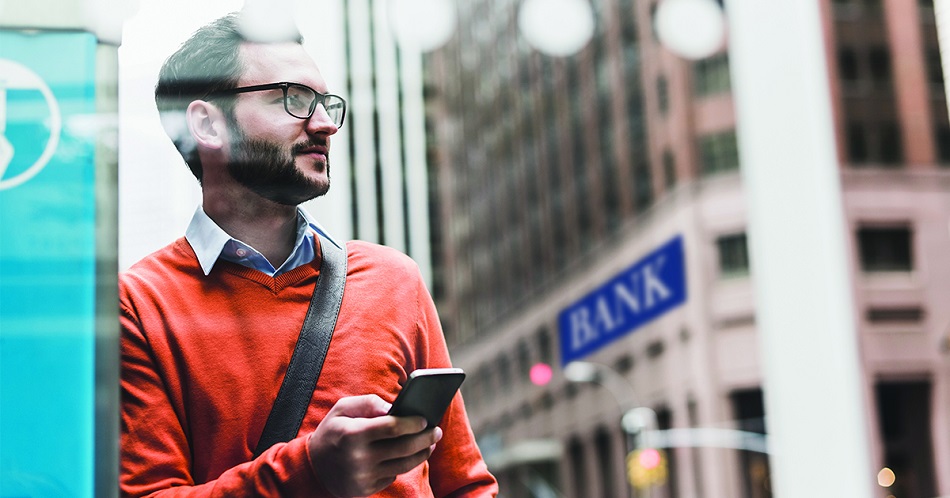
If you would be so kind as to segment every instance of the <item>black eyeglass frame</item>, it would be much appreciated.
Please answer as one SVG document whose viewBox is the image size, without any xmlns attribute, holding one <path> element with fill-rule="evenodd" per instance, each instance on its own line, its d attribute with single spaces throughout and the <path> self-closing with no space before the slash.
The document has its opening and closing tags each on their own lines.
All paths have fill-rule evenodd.
<svg viewBox="0 0 950 498">
<path fill-rule="evenodd" d="M 334 124 L 338 127 L 342 127 L 346 113 L 347 101 L 339 95 L 327 93 L 328 94 L 321 93 L 306 85 L 292 82 L 278 82 L 273 83 L 240 87 L 215 91 L 208 93 L 204 99 L 210 99 L 251 92 L 281 89 L 283 93 L 283 103 L 286 112 L 293 117 L 304 120 L 310 118 L 318 105 L 323 105 L 326 110 L 325 100 L 329 97 L 333 97 L 339 99 L 343 104 L 339 122 Z M 310 90 L 316 96 L 313 101 L 306 116 L 300 116 L 291 112 L 288 106 L 288 89 L 292 86 L 301 87 Z"/>
</svg>

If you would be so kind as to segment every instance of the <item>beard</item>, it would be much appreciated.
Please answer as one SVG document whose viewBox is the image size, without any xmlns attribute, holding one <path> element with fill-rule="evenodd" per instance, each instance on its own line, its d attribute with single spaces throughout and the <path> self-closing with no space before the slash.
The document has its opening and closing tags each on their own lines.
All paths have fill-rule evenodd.
<svg viewBox="0 0 950 498">
<path fill-rule="evenodd" d="M 309 179 L 296 167 L 294 157 L 305 149 L 316 145 L 310 140 L 293 145 L 288 153 L 276 143 L 264 140 L 247 138 L 241 128 L 237 127 L 231 128 L 236 130 L 232 156 L 228 164 L 228 171 L 234 179 L 257 194 L 271 201 L 284 205 L 296 206 L 307 201 L 326 194 L 329 188 L 329 176 L 330 172 L 329 157 L 325 165 L 327 181 Z"/>
</svg>

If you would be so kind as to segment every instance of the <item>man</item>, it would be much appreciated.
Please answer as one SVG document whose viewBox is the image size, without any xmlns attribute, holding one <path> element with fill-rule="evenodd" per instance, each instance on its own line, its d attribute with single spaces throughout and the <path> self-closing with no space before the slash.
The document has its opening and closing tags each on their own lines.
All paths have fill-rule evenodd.
<svg viewBox="0 0 950 498">
<path fill-rule="evenodd" d="M 323 244 L 336 244 L 297 204 L 326 193 L 330 180 L 330 137 L 342 126 L 346 102 L 330 93 L 317 67 L 298 42 L 262 44 L 243 41 L 234 14 L 203 27 L 164 63 L 155 92 L 164 125 L 202 187 L 202 201 L 184 237 L 137 263 L 120 277 L 120 318 L 122 326 L 121 488 L 123 495 L 294 496 L 494 496 L 498 488 L 476 448 L 460 396 L 454 399 L 439 427 L 426 427 L 423 418 L 387 416 L 391 402 L 413 369 L 451 366 L 435 307 L 412 260 L 392 249 L 361 242 L 347 243 L 347 278 L 339 316 L 323 368 L 296 439 L 274 445 L 255 458 L 253 453 L 289 363 L 320 269 Z"/>
</svg>

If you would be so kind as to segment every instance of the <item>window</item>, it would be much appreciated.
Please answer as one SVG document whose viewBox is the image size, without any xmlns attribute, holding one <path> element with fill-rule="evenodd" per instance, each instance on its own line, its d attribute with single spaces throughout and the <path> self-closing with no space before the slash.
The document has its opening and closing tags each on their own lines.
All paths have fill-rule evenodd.
<svg viewBox="0 0 950 498">
<path fill-rule="evenodd" d="M 736 134 L 734 130 L 707 136 L 700 138 L 700 148 L 703 172 L 706 175 L 729 171 L 737 170 L 739 166 L 738 152 Z"/>
<path fill-rule="evenodd" d="M 546 327 L 539 330 L 538 335 L 538 344 L 539 358 L 541 362 L 550 365 L 552 364 L 551 335 Z"/>
<path fill-rule="evenodd" d="M 745 498 L 772 497 L 771 486 L 770 468 L 768 458 L 765 454 L 749 451 L 739 451 L 741 496 Z M 766 434 L 764 397 L 761 389 L 733 391 L 730 396 L 732 402 L 734 417 L 737 421 L 738 429 L 755 433 Z"/>
<path fill-rule="evenodd" d="M 891 70 L 890 55 L 887 47 L 881 46 L 870 48 L 868 55 L 870 77 L 876 82 L 881 83 L 888 83 L 891 78 Z"/>
<path fill-rule="evenodd" d="M 619 178 L 618 163 L 614 145 L 613 124 L 611 118 L 611 97 L 607 73 L 608 63 L 602 62 L 598 69 L 598 102 L 600 149 L 601 153 L 601 183 L 603 191 L 603 203 L 608 232 L 614 232 L 620 227 L 623 213 Z M 602 54 L 605 50 L 601 50 L 597 53 Z"/>
<path fill-rule="evenodd" d="M 703 469 L 702 454 L 699 447 L 694 446 L 691 450 L 691 454 L 693 459 L 693 480 L 695 489 L 703 489 L 702 467 Z M 698 404 L 694 397 L 690 395 L 687 401 L 687 415 L 689 427 L 694 428 L 700 427 Z"/>
<path fill-rule="evenodd" d="M 937 160 L 945 166 L 950 165 L 950 126 L 943 124 L 937 124 L 935 127 L 937 154 Z"/>
<path fill-rule="evenodd" d="M 866 318 L 869 322 L 876 323 L 902 323 L 904 324 L 921 322 L 924 319 L 925 313 L 922 307 L 916 306 L 908 306 L 904 307 L 872 307 L 867 310 L 866 314 Z"/>
<path fill-rule="evenodd" d="M 902 144 L 899 126 L 894 122 L 883 123 L 880 129 L 880 159 L 883 164 L 894 165 L 901 163 L 903 157 Z"/>
<path fill-rule="evenodd" d="M 649 164 L 643 163 L 639 163 L 634 166 L 634 201 L 636 209 L 643 210 L 650 206 L 653 202 L 652 173 Z"/>
<path fill-rule="evenodd" d="M 942 60 L 939 48 L 929 48 L 926 52 L 926 59 L 928 79 L 932 89 L 939 92 L 944 92 L 944 76 L 942 64 Z"/>
<path fill-rule="evenodd" d="M 717 240 L 717 246 L 719 254 L 719 259 L 720 275 L 725 278 L 745 276 L 749 274 L 749 259 L 747 247 L 747 238 L 745 233 L 740 233 L 721 236 Z"/>
<path fill-rule="evenodd" d="M 522 382 L 528 379 L 531 366 L 531 361 L 529 349 L 526 343 L 523 341 L 519 343 L 517 352 L 519 373 L 520 379 L 517 381 Z"/>
<path fill-rule="evenodd" d="M 663 154 L 663 168 L 665 185 L 667 189 L 672 189 L 675 185 L 677 180 L 676 176 L 675 159 L 673 152 L 667 149 Z"/>
<path fill-rule="evenodd" d="M 498 388 L 503 390 L 508 388 L 511 383 L 511 376 L 510 363 L 506 355 L 502 354 L 497 361 L 497 374 Z"/>
<path fill-rule="evenodd" d="M 658 106 L 661 114 L 665 115 L 669 108 L 669 104 L 668 83 L 666 77 L 661 75 L 657 79 L 657 92 Z"/>
<path fill-rule="evenodd" d="M 634 365 L 634 358 L 629 354 L 624 354 L 615 361 L 614 365 L 614 369 L 621 374 L 625 374 L 629 372 L 633 369 Z"/>
<path fill-rule="evenodd" d="M 624 44 L 635 44 L 638 42 L 637 37 L 638 36 L 634 13 L 634 6 L 632 0 L 620 1 L 621 34 Z"/>
<path fill-rule="evenodd" d="M 897 122 L 889 120 L 885 120 L 877 123 L 868 123 L 852 122 L 847 125 L 846 133 L 848 158 L 851 163 L 857 165 L 865 163 L 873 163 L 887 167 L 899 167 L 902 163 L 904 155 L 902 144 L 901 130 Z"/>
<path fill-rule="evenodd" d="M 668 474 L 664 484 L 659 485 L 667 489 L 661 491 L 660 496 L 671 496 L 676 497 L 681 496 L 677 486 L 679 478 L 678 477 L 677 453 L 674 449 L 670 448 L 665 450 L 667 470 Z M 660 430 L 669 430 L 673 428 L 673 413 L 668 407 L 659 407 L 655 410 L 657 427 Z"/>
<path fill-rule="evenodd" d="M 911 229 L 906 226 L 901 227 L 863 227 L 858 229 L 857 234 L 861 265 L 863 272 L 905 272 L 913 270 Z"/>
<path fill-rule="evenodd" d="M 605 498 L 613 498 L 617 496 L 614 486 L 615 457 L 610 433 L 603 427 L 597 431 L 594 443 L 596 451 L 598 463 L 598 467 L 601 473 L 600 478 L 602 485 L 602 496 Z"/>
<path fill-rule="evenodd" d="M 706 96 L 730 91 L 731 85 L 728 56 L 725 52 L 697 61 L 694 65 L 694 94 L 701 96 Z"/>
<path fill-rule="evenodd" d="M 934 496 L 938 494 L 935 478 L 938 473 L 936 469 L 932 441 L 936 441 L 932 432 L 933 410 L 934 389 L 930 380 L 898 382 L 880 382 L 875 387 L 878 423 L 883 447 L 884 464 L 898 476 L 894 484 L 888 491 L 895 496 Z"/>
<path fill-rule="evenodd" d="M 576 223 L 579 228 L 577 235 L 581 240 L 593 236 L 594 220 L 587 193 L 589 188 L 588 161 L 585 139 L 587 127 L 584 121 L 583 111 L 587 104 L 585 99 L 575 98 L 570 100 L 570 121 L 573 136 L 578 139 L 570 141 L 573 149 L 574 195 L 574 205 L 577 211 Z M 580 81 L 583 70 L 580 65 L 580 57 L 575 57 L 572 61 L 572 67 L 569 69 L 567 87 L 571 89 L 580 89 Z"/>
<path fill-rule="evenodd" d="M 859 123 L 850 123 L 847 128 L 847 134 L 848 156 L 851 163 L 862 163 L 867 162 L 868 158 L 867 142 L 865 136 L 865 130 L 863 125 Z"/>
<path fill-rule="evenodd" d="M 659 41 L 659 37 L 656 28 L 656 15 L 658 6 L 657 2 L 650 5 L 650 22 L 652 35 L 654 41 Z"/>
<path fill-rule="evenodd" d="M 588 492 L 588 481 L 586 471 L 586 460 L 584 448 L 580 440 L 574 439 L 568 444 L 568 455 L 571 472 L 573 477 L 572 481 L 575 496 L 587 496 Z M 573 386 L 576 384 L 570 383 L 569 386 Z"/>
<path fill-rule="evenodd" d="M 852 82 L 859 79 L 859 75 L 858 60 L 854 50 L 849 47 L 845 47 L 838 50 L 838 66 L 841 79 L 848 82 Z"/>
</svg>

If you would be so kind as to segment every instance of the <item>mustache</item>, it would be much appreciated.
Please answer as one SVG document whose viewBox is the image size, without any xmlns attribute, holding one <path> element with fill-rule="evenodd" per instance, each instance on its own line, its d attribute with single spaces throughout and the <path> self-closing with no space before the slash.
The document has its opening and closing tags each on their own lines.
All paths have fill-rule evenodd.
<svg viewBox="0 0 950 498">
<path fill-rule="evenodd" d="M 318 137 L 314 139 L 312 138 L 293 145 L 291 149 L 291 153 L 295 155 L 301 153 L 306 150 L 312 148 L 317 147 L 321 147 L 327 149 L 329 148 L 329 140 L 326 138 L 322 138 Z"/>
</svg>

